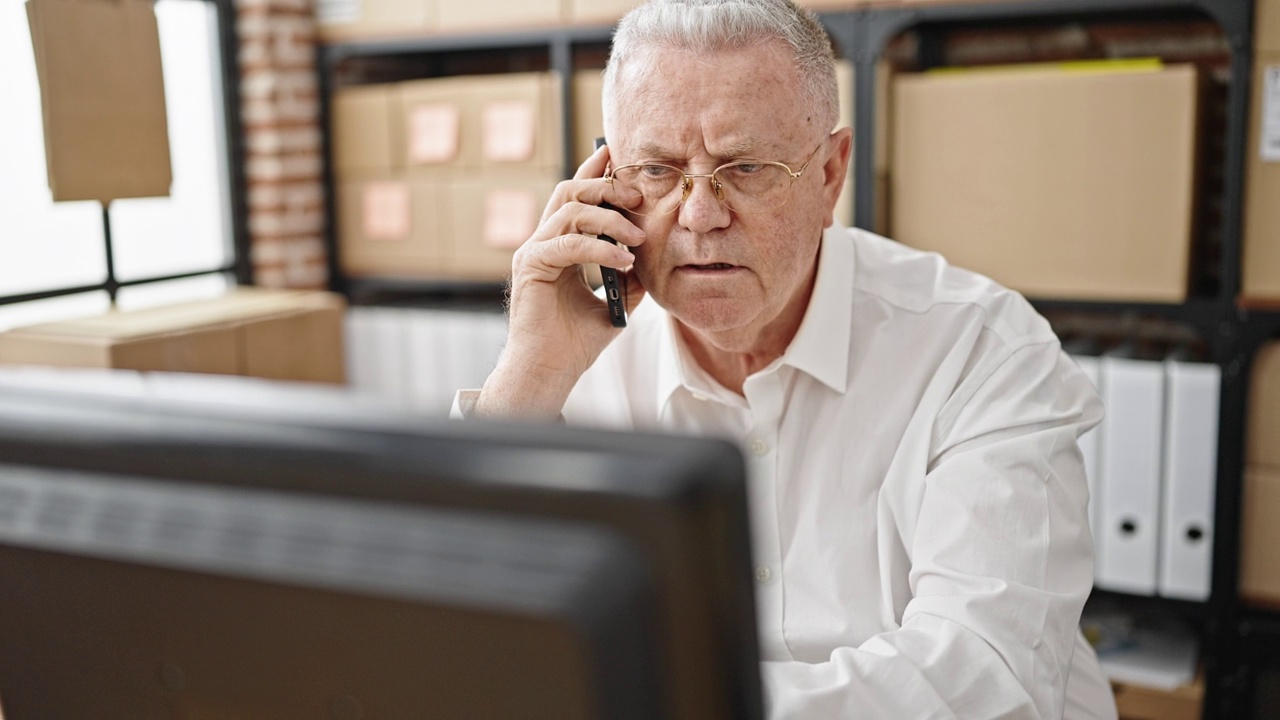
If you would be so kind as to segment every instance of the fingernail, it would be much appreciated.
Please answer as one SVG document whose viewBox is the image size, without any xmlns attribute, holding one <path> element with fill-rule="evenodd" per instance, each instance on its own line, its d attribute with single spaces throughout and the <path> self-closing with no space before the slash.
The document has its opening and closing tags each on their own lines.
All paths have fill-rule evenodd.
<svg viewBox="0 0 1280 720">
<path fill-rule="evenodd" d="M 618 250 L 615 254 L 619 260 L 628 263 L 635 261 L 635 256 L 631 253 L 627 251 L 623 250 Z"/>
</svg>

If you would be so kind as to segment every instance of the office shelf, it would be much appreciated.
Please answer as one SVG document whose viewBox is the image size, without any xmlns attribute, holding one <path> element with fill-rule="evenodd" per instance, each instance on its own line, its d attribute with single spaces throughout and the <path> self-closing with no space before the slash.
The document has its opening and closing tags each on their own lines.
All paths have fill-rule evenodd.
<svg viewBox="0 0 1280 720">
<path fill-rule="evenodd" d="M 1237 593 L 1245 424 L 1252 359 L 1263 343 L 1280 336 L 1280 306 L 1240 300 L 1242 208 L 1252 65 L 1253 0 L 1019 0 L 1002 2 L 892 7 L 860 7 L 819 13 L 838 50 L 854 63 L 854 217 L 856 226 L 875 229 L 876 66 L 894 37 L 911 30 L 919 33 L 918 62 L 923 69 L 941 64 L 940 35 L 952 29 L 1047 25 L 1083 21 L 1139 21 L 1155 23 L 1204 18 L 1219 26 L 1230 52 L 1229 87 L 1225 101 L 1225 149 L 1222 159 L 1222 194 L 1211 203 L 1222 208 L 1217 262 L 1220 278 L 1208 295 L 1198 294 L 1182 303 L 1128 303 L 1032 298 L 1041 313 L 1083 313 L 1111 317 L 1152 317 L 1190 327 L 1222 370 L 1212 589 L 1208 602 L 1192 603 L 1100 592 L 1098 597 L 1171 610 L 1200 624 L 1205 640 L 1203 655 L 1206 683 L 1204 717 L 1219 720 L 1250 717 L 1253 680 L 1240 658 L 1253 633 L 1280 635 L 1280 619 L 1242 607 Z M 564 175 L 572 174 L 572 74 L 576 52 L 608 45 L 613 27 L 565 27 L 517 32 L 340 42 L 324 46 L 319 55 L 325 146 L 326 183 L 333 188 L 328 127 L 328 101 L 342 66 L 354 62 L 395 62 L 465 53 L 508 50 L 545 55 L 545 68 L 559 72 L 563 82 Z M 475 303 L 500 309 L 505 288 L 499 283 L 461 283 L 450 280 L 347 279 L 341 271 L 332 222 L 328 234 L 332 286 L 359 304 Z M 437 74 L 441 66 L 426 62 L 416 67 L 427 76 Z M 334 217 L 333 199 L 328 193 L 328 217 Z"/>
</svg>

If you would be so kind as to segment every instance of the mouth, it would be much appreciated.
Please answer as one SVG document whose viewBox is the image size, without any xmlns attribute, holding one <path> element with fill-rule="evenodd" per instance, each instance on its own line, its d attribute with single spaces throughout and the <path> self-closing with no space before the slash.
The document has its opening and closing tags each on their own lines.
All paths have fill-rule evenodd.
<svg viewBox="0 0 1280 720">
<path fill-rule="evenodd" d="M 697 271 L 724 271 L 737 269 L 739 266 L 726 263 L 711 263 L 709 264 L 691 264 L 682 266 L 687 269 Z"/>
</svg>

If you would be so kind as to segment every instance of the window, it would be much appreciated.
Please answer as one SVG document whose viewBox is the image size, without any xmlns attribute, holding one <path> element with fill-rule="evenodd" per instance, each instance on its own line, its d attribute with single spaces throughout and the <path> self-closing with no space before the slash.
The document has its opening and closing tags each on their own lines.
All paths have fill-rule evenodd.
<svg viewBox="0 0 1280 720">
<path fill-rule="evenodd" d="M 102 312 L 114 300 L 124 308 L 218 294 L 235 280 L 231 275 L 236 258 L 231 203 L 233 187 L 225 93 L 237 89 L 224 87 L 219 12 L 232 13 L 230 2 L 198 0 L 160 0 L 156 3 L 168 117 L 173 178 L 170 197 L 116 200 L 106 212 L 95 202 L 53 203 L 47 180 L 40 96 L 24 0 L 0 0 L 0 94 L 7 108 L 0 115 L 0 231 L 0 331 L 21 324 Z M 107 227 L 110 231 L 110 263 L 108 259 Z"/>
</svg>

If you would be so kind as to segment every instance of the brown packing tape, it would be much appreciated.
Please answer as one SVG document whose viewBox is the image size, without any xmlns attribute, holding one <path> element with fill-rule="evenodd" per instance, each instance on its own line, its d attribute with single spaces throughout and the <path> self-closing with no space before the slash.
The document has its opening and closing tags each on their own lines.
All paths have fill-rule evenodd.
<svg viewBox="0 0 1280 720">
<path fill-rule="evenodd" d="M 172 176 L 158 29 L 151 0 L 28 0 L 27 8 L 41 88 L 49 185 L 55 200 L 96 200 L 106 203 L 118 198 L 168 196 Z"/>
</svg>

